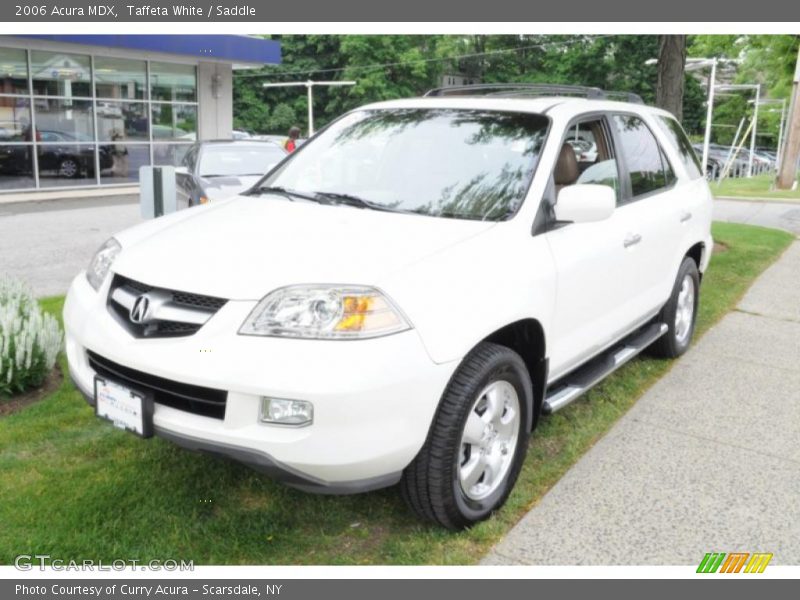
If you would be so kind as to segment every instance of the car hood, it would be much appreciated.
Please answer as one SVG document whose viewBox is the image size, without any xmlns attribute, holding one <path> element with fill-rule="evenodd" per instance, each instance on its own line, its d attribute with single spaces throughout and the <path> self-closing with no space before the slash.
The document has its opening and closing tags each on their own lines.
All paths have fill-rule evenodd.
<svg viewBox="0 0 800 600">
<path fill-rule="evenodd" d="M 182 211 L 141 224 L 117 235 L 123 249 L 113 266 L 113 271 L 150 285 L 232 299 L 257 300 L 276 288 L 292 284 L 315 283 L 378 285 L 382 277 L 491 228 L 495 223 L 384 212 L 339 205 L 323 205 L 302 201 L 290 201 L 277 196 L 238 197 Z"/>
<path fill-rule="evenodd" d="M 229 176 L 206 178 L 201 178 L 201 183 L 203 190 L 205 196 L 213 200 L 224 199 L 238 194 L 250 188 L 264 176 L 258 175 L 244 175 L 242 176 Z"/>
</svg>

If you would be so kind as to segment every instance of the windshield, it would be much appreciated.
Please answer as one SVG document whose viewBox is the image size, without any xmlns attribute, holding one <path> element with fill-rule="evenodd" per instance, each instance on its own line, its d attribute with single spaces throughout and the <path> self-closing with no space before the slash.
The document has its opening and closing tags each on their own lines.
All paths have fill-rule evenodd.
<svg viewBox="0 0 800 600">
<path fill-rule="evenodd" d="M 542 115 L 480 110 L 436 109 L 415 109 L 356 110 L 335 122 L 311 141 L 289 161 L 264 180 L 260 185 L 321 195 L 351 196 L 364 200 L 373 207 L 436 216 L 488 220 L 499 220 L 511 216 L 523 201 L 533 175 L 547 131 L 548 120 Z"/>
<path fill-rule="evenodd" d="M 218 145 L 209 145 L 202 149 L 198 170 L 200 177 L 225 176 L 264 175 L 282 159 L 286 154 L 283 149 L 275 145 L 265 143 L 248 145 L 242 144 Z"/>
</svg>

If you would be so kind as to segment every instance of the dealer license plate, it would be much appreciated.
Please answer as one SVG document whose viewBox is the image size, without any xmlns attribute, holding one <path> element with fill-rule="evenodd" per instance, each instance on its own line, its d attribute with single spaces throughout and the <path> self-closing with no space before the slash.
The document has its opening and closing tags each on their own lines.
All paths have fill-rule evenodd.
<svg viewBox="0 0 800 600">
<path fill-rule="evenodd" d="M 95 380 L 95 411 L 97 416 L 110 421 L 118 428 L 130 431 L 142 437 L 152 437 L 152 398 L 147 394 L 130 389 L 116 382 L 97 376 Z"/>
</svg>

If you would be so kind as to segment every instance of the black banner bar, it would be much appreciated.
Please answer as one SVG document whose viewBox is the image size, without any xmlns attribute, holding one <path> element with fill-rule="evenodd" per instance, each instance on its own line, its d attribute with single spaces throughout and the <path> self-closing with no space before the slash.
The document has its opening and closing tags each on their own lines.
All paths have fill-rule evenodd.
<svg viewBox="0 0 800 600">
<path fill-rule="evenodd" d="M 602 598 L 607 594 L 617 600 L 625 598 L 672 599 L 723 597 L 727 600 L 760 597 L 794 597 L 796 582 L 792 580 L 767 579 L 752 577 L 723 577 L 711 575 L 687 580 L 552 580 L 506 579 L 483 580 L 465 579 L 433 580 L 351 580 L 347 579 L 315 580 L 189 580 L 185 579 L 145 580 L 98 579 L 90 580 L 64 579 L 60 580 L 34 579 L 23 581 L 5 580 L 0 582 L 0 596 L 5 600 L 17 600 L 45 598 L 52 600 L 164 600 L 169 599 L 192 600 L 208 600 L 232 598 L 267 600 L 271 598 L 298 600 L 378 599 L 383 600 L 436 599 L 480 600 L 503 598 L 521 599 L 542 597 L 555 598 Z"/>
<path fill-rule="evenodd" d="M 726 0 L 722 2 L 687 0 L 673 0 L 669 2 L 633 0 L 571 0 L 567 2 L 521 2 L 517 0 L 494 0 L 490 2 L 473 0 L 406 0 L 402 2 L 377 2 L 373 0 L 316 0 L 294 1 L 235 0 L 231 1 L 197 0 L 108 0 L 97 2 L 90 0 L 14 0 L 0 4 L 0 20 L 7 22 L 191 22 L 299 22 L 303 21 L 332 22 L 570 22 L 767 22 L 787 23 L 800 21 L 800 3 L 789 0 L 761 0 L 757 3 L 741 0 Z"/>
</svg>

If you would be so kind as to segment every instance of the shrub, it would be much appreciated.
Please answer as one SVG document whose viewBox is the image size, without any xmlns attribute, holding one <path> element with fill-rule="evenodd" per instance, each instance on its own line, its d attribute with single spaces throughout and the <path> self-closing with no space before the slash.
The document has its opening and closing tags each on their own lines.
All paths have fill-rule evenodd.
<svg viewBox="0 0 800 600">
<path fill-rule="evenodd" d="M 57 320 L 51 315 L 43 313 L 37 302 L 27 287 L 19 281 L 0 279 L 0 397 L 12 395 L 40 385 L 53 368 L 57 356 L 62 347 L 62 335 Z"/>
</svg>

